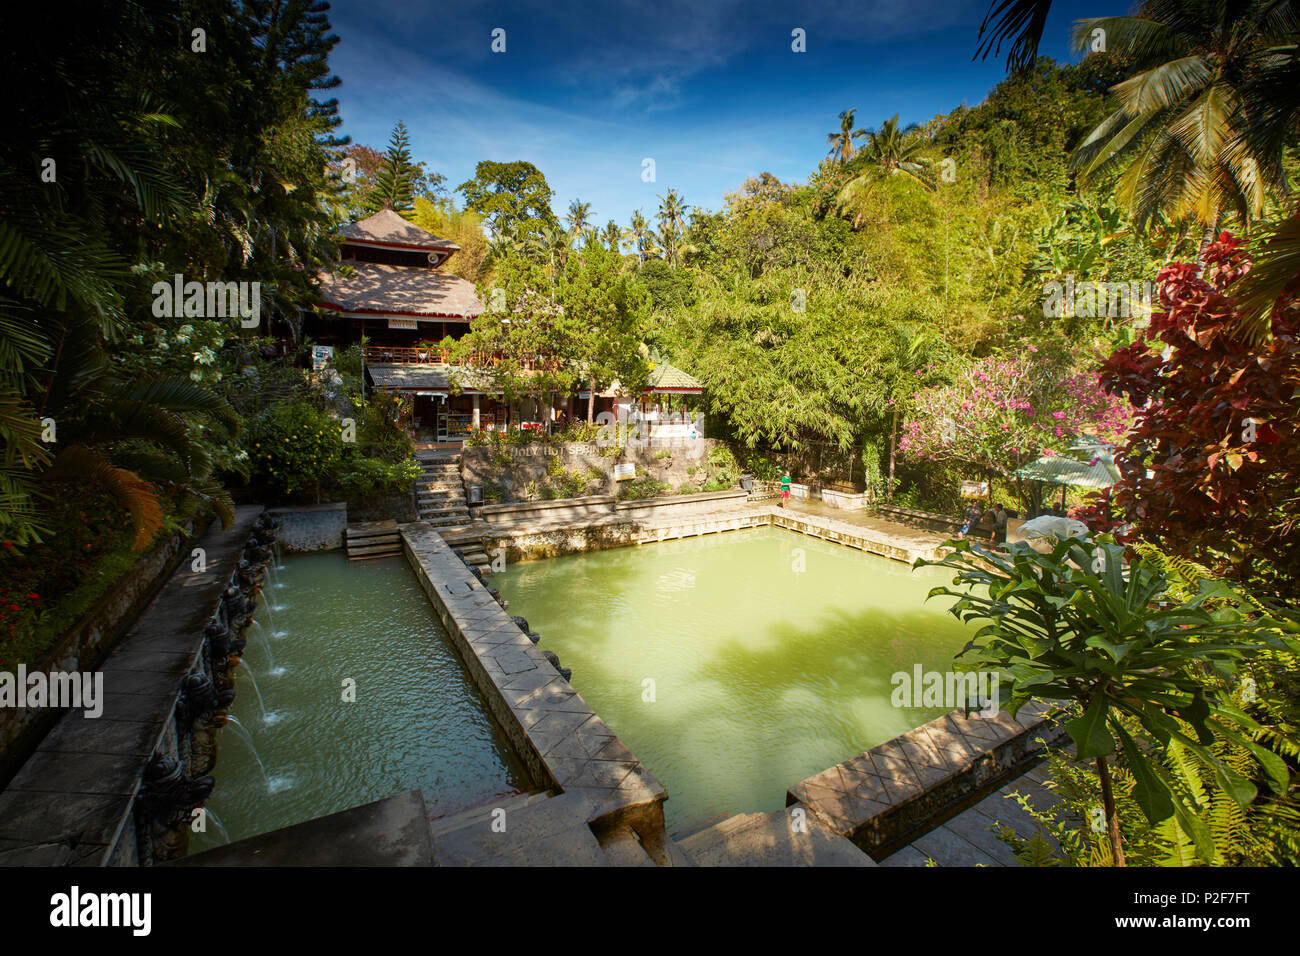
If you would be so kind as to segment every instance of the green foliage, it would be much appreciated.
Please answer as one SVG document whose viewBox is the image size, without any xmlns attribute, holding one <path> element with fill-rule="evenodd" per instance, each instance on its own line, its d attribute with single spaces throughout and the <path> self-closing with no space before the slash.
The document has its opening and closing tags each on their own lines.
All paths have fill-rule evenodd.
<svg viewBox="0 0 1300 956">
<path fill-rule="evenodd" d="M 642 500 L 656 497 L 671 489 L 670 485 L 655 479 L 638 466 L 634 479 L 620 482 L 617 495 L 620 500 Z"/>
<path fill-rule="evenodd" d="M 1125 566 L 1124 549 L 1104 537 L 1097 542 L 1068 538 L 1044 555 L 1021 543 L 1011 544 L 1009 556 L 984 551 L 965 540 L 945 543 L 953 550 L 941 560 L 916 563 L 952 568 L 958 588 L 937 587 L 930 594 L 957 597 L 950 612 L 965 622 L 982 624 L 960 659 L 966 668 L 995 670 L 1009 675 L 1011 714 L 1033 698 L 1077 706 L 1076 716 L 1065 725 L 1080 761 L 1106 761 L 1118 752 L 1134 779 L 1132 796 L 1152 827 L 1174 818 L 1202 861 L 1211 862 L 1215 849 L 1208 826 L 1199 818 L 1196 798 L 1161 765 L 1175 745 L 1213 774 L 1218 785 L 1244 810 L 1256 799 L 1260 788 L 1211 746 L 1218 737 L 1239 745 L 1258 763 L 1258 779 L 1276 794 L 1286 794 L 1290 776 L 1281 757 L 1252 738 L 1264 728 L 1230 699 L 1243 663 L 1271 652 L 1293 655 L 1299 645 L 1285 634 L 1297 630 L 1292 619 L 1244 614 L 1223 585 L 1203 581 L 1196 598 L 1176 605 L 1165 600 L 1167 578 L 1144 560 Z M 1216 599 L 1221 605 L 1212 612 L 1205 606 Z"/>
<path fill-rule="evenodd" d="M 318 499 L 323 486 L 327 487 L 340 468 L 343 458 L 341 422 L 305 403 L 276 405 L 248 421 L 246 437 L 253 477 L 277 497 L 288 497 L 311 491 Z"/>
<path fill-rule="evenodd" d="M 464 195 L 467 207 L 479 213 L 493 232 L 508 234 L 520 241 L 539 235 L 544 226 L 554 227 L 559 224 L 549 205 L 554 193 L 539 170 L 531 163 L 520 161 L 504 163 L 481 160 L 476 166 L 474 177 L 457 187 L 457 191 Z"/>
<path fill-rule="evenodd" d="M 707 476 L 702 487 L 703 492 L 725 490 L 735 487 L 740 475 L 740 467 L 735 455 L 730 448 L 724 445 L 715 445 L 709 452 L 707 457 L 708 469 Z"/>
</svg>

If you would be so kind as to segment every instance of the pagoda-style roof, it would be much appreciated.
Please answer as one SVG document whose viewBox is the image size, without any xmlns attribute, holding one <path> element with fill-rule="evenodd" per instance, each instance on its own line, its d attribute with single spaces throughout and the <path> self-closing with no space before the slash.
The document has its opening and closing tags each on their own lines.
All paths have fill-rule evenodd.
<svg viewBox="0 0 1300 956">
<path fill-rule="evenodd" d="M 351 267 L 353 273 L 347 277 L 334 273 L 321 275 L 321 306 L 346 313 L 426 317 L 433 320 L 450 318 L 468 320 L 484 310 L 473 283 L 457 276 L 434 269 L 345 260 L 344 264 Z"/>
<path fill-rule="evenodd" d="M 342 226 L 338 232 L 349 243 L 401 248 L 441 250 L 449 253 L 458 251 L 461 247 L 454 242 L 437 237 L 403 218 L 390 209 L 385 208 L 364 219 Z"/>
</svg>

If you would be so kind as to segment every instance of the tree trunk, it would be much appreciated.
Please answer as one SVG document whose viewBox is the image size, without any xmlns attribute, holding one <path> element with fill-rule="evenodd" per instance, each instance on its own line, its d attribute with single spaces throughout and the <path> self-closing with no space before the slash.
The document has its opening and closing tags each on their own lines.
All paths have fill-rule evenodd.
<svg viewBox="0 0 1300 956">
<path fill-rule="evenodd" d="M 589 383 L 589 393 L 587 411 L 587 424 L 592 424 L 594 420 L 594 408 L 595 384 L 594 380 Z"/>
<path fill-rule="evenodd" d="M 1105 757 L 1101 756 L 1096 759 L 1101 786 L 1109 842 L 1111 850 L 1113 865 L 1121 867 L 1126 866 L 1118 820 L 1114 802 L 1108 765 Z"/>
<path fill-rule="evenodd" d="M 896 441 L 898 418 L 898 411 L 896 405 L 894 410 L 891 434 L 888 487 L 886 497 L 886 501 L 892 501 L 895 485 L 895 463 Z"/>
</svg>

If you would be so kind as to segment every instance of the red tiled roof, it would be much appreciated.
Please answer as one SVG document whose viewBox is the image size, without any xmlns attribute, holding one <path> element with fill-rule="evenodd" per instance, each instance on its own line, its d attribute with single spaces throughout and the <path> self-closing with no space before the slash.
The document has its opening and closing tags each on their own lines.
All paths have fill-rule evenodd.
<svg viewBox="0 0 1300 956">
<path fill-rule="evenodd" d="M 347 312 L 440 317 L 452 317 L 468 319 L 482 312 L 483 307 L 473 284 L 457 276 L 430 268 L 403 266 L 345 260 L 344 264 L 352 268 L 353 274 L 346 278 L 338 274 L 328 273 L 321 276 L 322 306 Z"/>
</svg>

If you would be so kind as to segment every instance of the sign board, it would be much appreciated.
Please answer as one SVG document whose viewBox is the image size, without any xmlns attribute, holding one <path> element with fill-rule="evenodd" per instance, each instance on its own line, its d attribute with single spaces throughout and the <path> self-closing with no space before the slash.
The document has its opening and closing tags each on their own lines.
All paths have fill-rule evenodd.
<svg viewBox="0 0 1300 956">
<path fill-rule="evenodd" d="M 320 370 L 334 357 L 334 350 L 333 346 L 314 345 L 312 352 L 313 370 Z"/>
<path fill-rule="evenodd" d="M 418 330 L 419 327 L 418 320 L 414 319 L 396 318 L 389 318 L 386 326 L 390 329 L 397 329 Z"/>
<path fill-rule="evenodd" d="M 974 481 L 962 481 L 960 484 L 960 496 L 964 498 L 984 498 L 989 496 L 989 487 L 988 482 Z"/>
<path fill-rule="evenodd" d="M 635 479 L 635 465 L 631 463 L 614 464 L 614 477 L 616 481 Z"/>
</svg>

